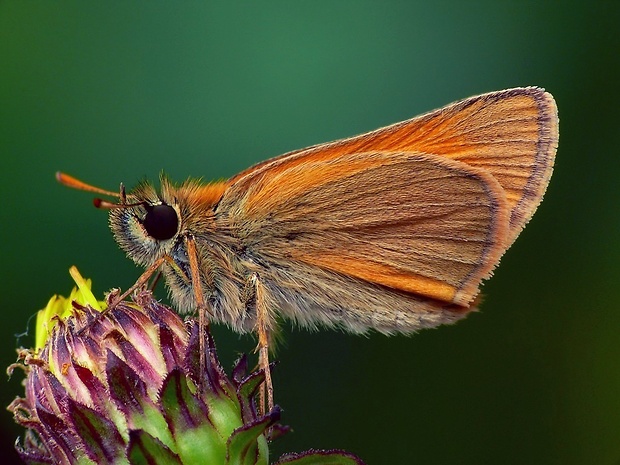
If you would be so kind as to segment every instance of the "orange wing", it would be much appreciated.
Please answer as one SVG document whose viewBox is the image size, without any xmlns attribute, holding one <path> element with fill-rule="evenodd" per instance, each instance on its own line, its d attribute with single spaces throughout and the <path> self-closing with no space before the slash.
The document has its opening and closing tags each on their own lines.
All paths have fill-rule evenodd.
<svg viewBox="0 0 620 465">
<path fill-rule="evenodd" d="M 477 294 L 480 281 L 489 275 L 505 249 L 509 220 L 509 210 L 503 189 L 491 174 L 458 161 L 425 154 L 405 152 L 374 152 L 329 156 L 330 146 L 313 159 L 278 161 L 241 179 L 226 191 L 216 212 L 229 223 L 250 253 L 273 266 L 286 267 L 298 262 L 431 299 L 467 306 Z"/>
<path fill-rule="evenodd" d="M 506 248 L 512 243 L 532 216 L 542 198 L 551 176 L 558 139 L 558 126 L 557 109 L 552 96 L 540 88 L 528 87 L 494 92 L 470 98 L 412 119 L 354 137 L 311 147 L 260 163 L 232 178 L 229 182 L 233 184 L 239 181 L 250 182 L 263 172 L 267 176 L 310 161 L 331 160 L 346 154 L 376 151 L 420 152 L 453 159 L 484 170 L 493 175 L 504 191 L 510 208 L 510 224 Z"/>
</svg>

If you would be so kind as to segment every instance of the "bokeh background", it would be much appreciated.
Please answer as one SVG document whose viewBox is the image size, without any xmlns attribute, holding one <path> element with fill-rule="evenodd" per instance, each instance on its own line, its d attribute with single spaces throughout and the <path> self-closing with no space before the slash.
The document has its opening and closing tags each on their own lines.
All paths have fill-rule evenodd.
<svg viewBox="0 0 620 465">
<path fill-rule="evenodd" d="M 130 186 L 145 178 L 156 179 L 162 169 L 178 182 L 190 176 L 208 179 L 230 176 L 252 164 L 290 150 L 374 129 L 474 94 L 516 86 L 541 85 L 555 95 L 560 111 L 560 142 L 555 173 L 542 206 L 486 286 L 483 310 L 455 326 L 422 332 L 414 337 L 352 336 L 331 331 L 309 333 L 288 326 L 275 377 L 277 400 L 294 432 L 273 445 L 274 455 L 311 448 L 342 448 L 357 454 L 369 464 L 620 464 L 620 160 L 617 135 L 620 130 L 620 2 L 544 2 L 419 2 L 359 1 L 214 3 L 210 2 L 40 2 L 0 0 L 0 101 L 1 219 L 0 366 L 14 362 L 17 344 L 29 344 L 29 337 L 15 338 L 26 330 L 29 317 L 55 293 L 68 293 L 72 285 L 67 269 L 74 264 L 95 283 L 95 292 L 132 285 L 140 271 L 121 254 L 107 228 L 106 214 L 91 207 L 92 195 L 63 188 L 54 181 L 54 172 L 60 169 L 113 191 L 121 180 Z M 216 339 L 225 364 L 254 346 L 253 340 L 217 327 Z M 21 433 L 8 412 L 0 415 L 1 463 L 15 463 L 12 442 Z M 19 374 L 9 381 L 0 380 L 0 404 L 7 405 L 21 390 Z"/>
</svg>

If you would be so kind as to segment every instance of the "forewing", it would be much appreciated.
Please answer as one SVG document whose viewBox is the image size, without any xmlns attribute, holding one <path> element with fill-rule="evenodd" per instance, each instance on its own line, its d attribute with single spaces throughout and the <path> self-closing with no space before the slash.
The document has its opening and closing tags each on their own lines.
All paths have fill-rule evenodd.
<svg viewBox="0 0 620 465">
<path fill-rule="evenodd" d="M 552 171 L 558 140 L 558 125 L 557 110 L 553 97 L 542 89 L 533 87 L 506 90 L 485 94 L 467 99 L 421 116 L 354 137 L 293 152 L 257 165 L 239 174 L 230 181 L 234 183 L 263 170 L 287 169 L 292 165 L 303 165 L 309 161 L 328 160 L 348 154 L 367 152 L 420 152 L 453 159 L 484 170 L 493 175 L 505 192 L 510 212 L 510 220 L 507 247 L 513 242 L 534 213 L 547 187 Z"/>
<path fill-rule="evenodd" d="M 286 266 L 299 262 L 405 292 L 465 306 L 477 295 L 480 281 L 490 274 L 506 247 L 509 221 L 509 210 L 504 192 L 496 179 L 487 172 L 460 162 L 422 153 L 398 152 L 371 152 L 328 156 L 274 164 L 247 176 L 233 185 L 225 192 L 217 211 L 250 253 L 271 266 Z"/>
</svg>

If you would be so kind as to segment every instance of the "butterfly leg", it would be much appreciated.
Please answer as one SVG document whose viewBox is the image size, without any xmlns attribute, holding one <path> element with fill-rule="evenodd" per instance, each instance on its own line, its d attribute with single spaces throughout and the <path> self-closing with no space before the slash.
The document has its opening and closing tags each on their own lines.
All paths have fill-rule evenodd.
<svg viewBox="0 0 620 465">
<path fill-rule="evenodd" d="M 259 368 L 264 371 L 265 380 L 260 389 L 259 397 L 259 414 L 264 415 L 272 411 L 274 406 L 273 395 L 273 387 L 269 363 L 269 353 L 271 326 L 271 320 L 266 290 L 259 277 L 255 272 L 250 278 L 253 291 L 255 303 L 256 315 L 256 330 L 258 337 L 258 342 L 257 349 L 259 357 Z"/>
<path fill-rule="evenodd" d="M 109 312 L 119 303 L 129 296 L 133 292 L 144 287 L 148 282 L 151 277 L 161 266 L 168 258 L 168 256 L 164 256 L 155 261 L 152 265 L 147 268 L 134 284 L 121 294 L 115 293 L 111 293 L 111 298 L 106 308 L 96 315 L 92 321 L 84 327 L 78 331 L 78 335 L 82 335 L 84 333 L 97 321 L 104 315 Z"/>
<path fill-rule="evenodd" d="M 199 332 L 200 336 L 199 343 L 199 358 L 200 386 L 201 390 L 205 390 L 206 370 L 206 339 L 209 328 L 209 322 L 207 316 L 209 312 L 205 301 L 199 269 L 195 239 L 192 235 L 187 235 L 185 239 L 190 267 L 192 287 L 199 317 Z"/>
</svg>

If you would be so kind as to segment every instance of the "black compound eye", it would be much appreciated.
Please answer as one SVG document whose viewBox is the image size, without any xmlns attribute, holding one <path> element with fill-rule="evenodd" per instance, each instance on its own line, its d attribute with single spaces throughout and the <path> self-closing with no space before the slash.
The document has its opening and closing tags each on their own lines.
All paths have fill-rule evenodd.
<svg viewBox="0 0 620 465">
<path fill-rule="evenodd" d="M 173 207 L 165 204 L 158 205 L 145 205 L 147 212 L 145 217 L 142 223 L 148 234 L 156 240 L 166 240 L 171 238 L 177 233 L 179 223 L 177 214 Z"/>
</svg>

